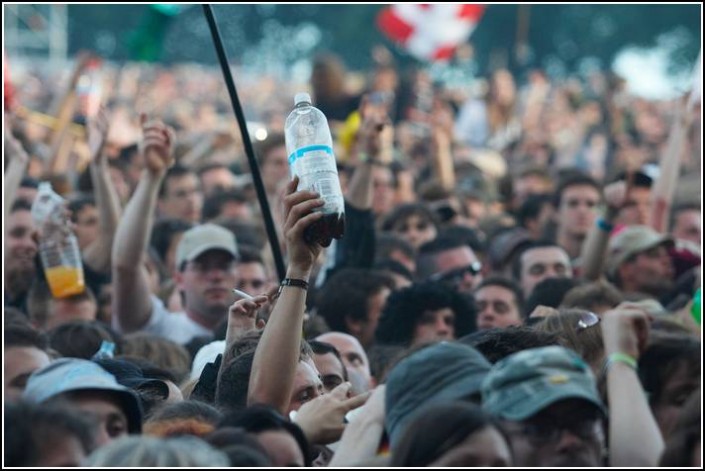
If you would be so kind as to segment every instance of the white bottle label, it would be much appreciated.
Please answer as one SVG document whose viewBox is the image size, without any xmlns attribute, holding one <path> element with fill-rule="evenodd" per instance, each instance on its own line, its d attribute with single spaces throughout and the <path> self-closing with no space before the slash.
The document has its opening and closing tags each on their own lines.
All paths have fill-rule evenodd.
<svg viewBox="0 0 705 471">
<path fill-rule="evenodd" d="M 299 175 L 299 189 L 305 189 L 318 192 L 325 201 L 324 212 L 339 212 L 342 208 L 342 193 L 337 175 L 337 167 L 332 147 L 324 145 L 314 145 L 298 149 L 288 157 L 292 175 Z"/>
</svg>

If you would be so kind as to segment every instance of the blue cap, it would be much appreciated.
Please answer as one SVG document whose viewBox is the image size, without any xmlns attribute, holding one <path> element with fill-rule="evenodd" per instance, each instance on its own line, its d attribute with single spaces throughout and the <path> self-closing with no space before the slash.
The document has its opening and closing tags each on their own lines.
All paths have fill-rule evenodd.
<svg viewBox="0 0 705 471">
<path fill-rule="evenodd" d="M 65 393 L 79 391 L 104 391 L 112 393 L 113 397 L 117 397 L 128 420 L 128 428 L 131 433 L 139 433 L 141 429 L 142 415 L 142 409 L 137 395 L 128 388 L 118 383 L 114 376 L 92 361 L 74 358 L 61 358 L 54 361 L 47 366 L 36 371 L 29 377 L 28 382 L 23 394 L 23 399 L 31 403 L 41 403 L 59 396 Z"/>
</svg>

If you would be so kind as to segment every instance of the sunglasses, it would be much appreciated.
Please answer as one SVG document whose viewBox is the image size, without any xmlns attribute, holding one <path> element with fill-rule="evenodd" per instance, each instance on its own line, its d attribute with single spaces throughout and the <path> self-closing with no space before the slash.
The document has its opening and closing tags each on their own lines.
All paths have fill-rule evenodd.
<svg viewBox="0 0 705 471">
<path fill-rule="evenodd" d="M 597 325 L 600 321 L 600 317 L 594 313 L 589 311 L 582 312 L 578 321 L 576 325 L 576 331 L 579 332 L 590 327 Z"/>
<path fill-rule="evenodd" d="M 442 273 L 438 273 L 429 277 L 429 281 L 438 282 L 447 282 L 458 283 L 468 274 L 475 276 L 480 273 L 483 265 L 479 262 L 475 262 L 467 266 L 455 269 Z"/>
</svg>

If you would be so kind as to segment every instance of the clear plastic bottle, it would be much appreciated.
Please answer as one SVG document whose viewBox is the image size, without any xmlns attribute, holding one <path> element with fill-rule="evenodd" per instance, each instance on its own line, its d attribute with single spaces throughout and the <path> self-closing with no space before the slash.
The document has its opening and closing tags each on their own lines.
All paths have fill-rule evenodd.
<svg viewBox="0 0 705 471">
<path fill-rule="evenodd" d="M 291 176 L 299 176 L 299 188 L 317 192 L 326 203 L 320 210 L 326 215 L 306 229 L 304 236 L 308 243 L 318 242 L 323 247 L 329 246 L 333 238 L 340 239 L 344 233 L 344 203 L 332 143 L 332 138 L 325 115 L 311 104 L 311 99 L 308 93 L 298 93 L 295 97 L 295 107 L 286 120 L 285 129 L 285 137 Z"/>
<path fill-rule="evenodd" d="M 64 199 L 53 191 L 49 182 L 42 182 L 39 186 L 38 194 L 32 207 L 32 215 L 36 226 L 39 230 L 39 251 L 46 278 L 53 296 L 57 298 L 62 298 L 81 293 L 85 290 L 85 282 L 80 250 L 76 236 L 70 229 L 65 211 Z"/>
</svg>

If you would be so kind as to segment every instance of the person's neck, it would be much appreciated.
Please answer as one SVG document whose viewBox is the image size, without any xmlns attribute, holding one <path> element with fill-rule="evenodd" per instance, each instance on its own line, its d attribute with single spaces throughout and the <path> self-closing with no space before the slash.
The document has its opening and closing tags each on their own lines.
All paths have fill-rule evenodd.
<svg viewBox="0 0 705 471">
<path fill-rule="evenodd" d="M 576 235 L 568 233 L 565 231 L 559 231 L 556 241 L 559 246 L 563 248 L 572 260 L 578 258 L 581 253 L 582 246 L 585 240 L 585 235 Z"/>
<path fill-rule="evenodd" d="M 212 317 L 204 315 L 199 312 L 192 310 L 186 309 L 186 315 L 193 321 L 204 328 L 213 331 L 218 325 L 220 321 L 212 318 Z"/>
</svg>

